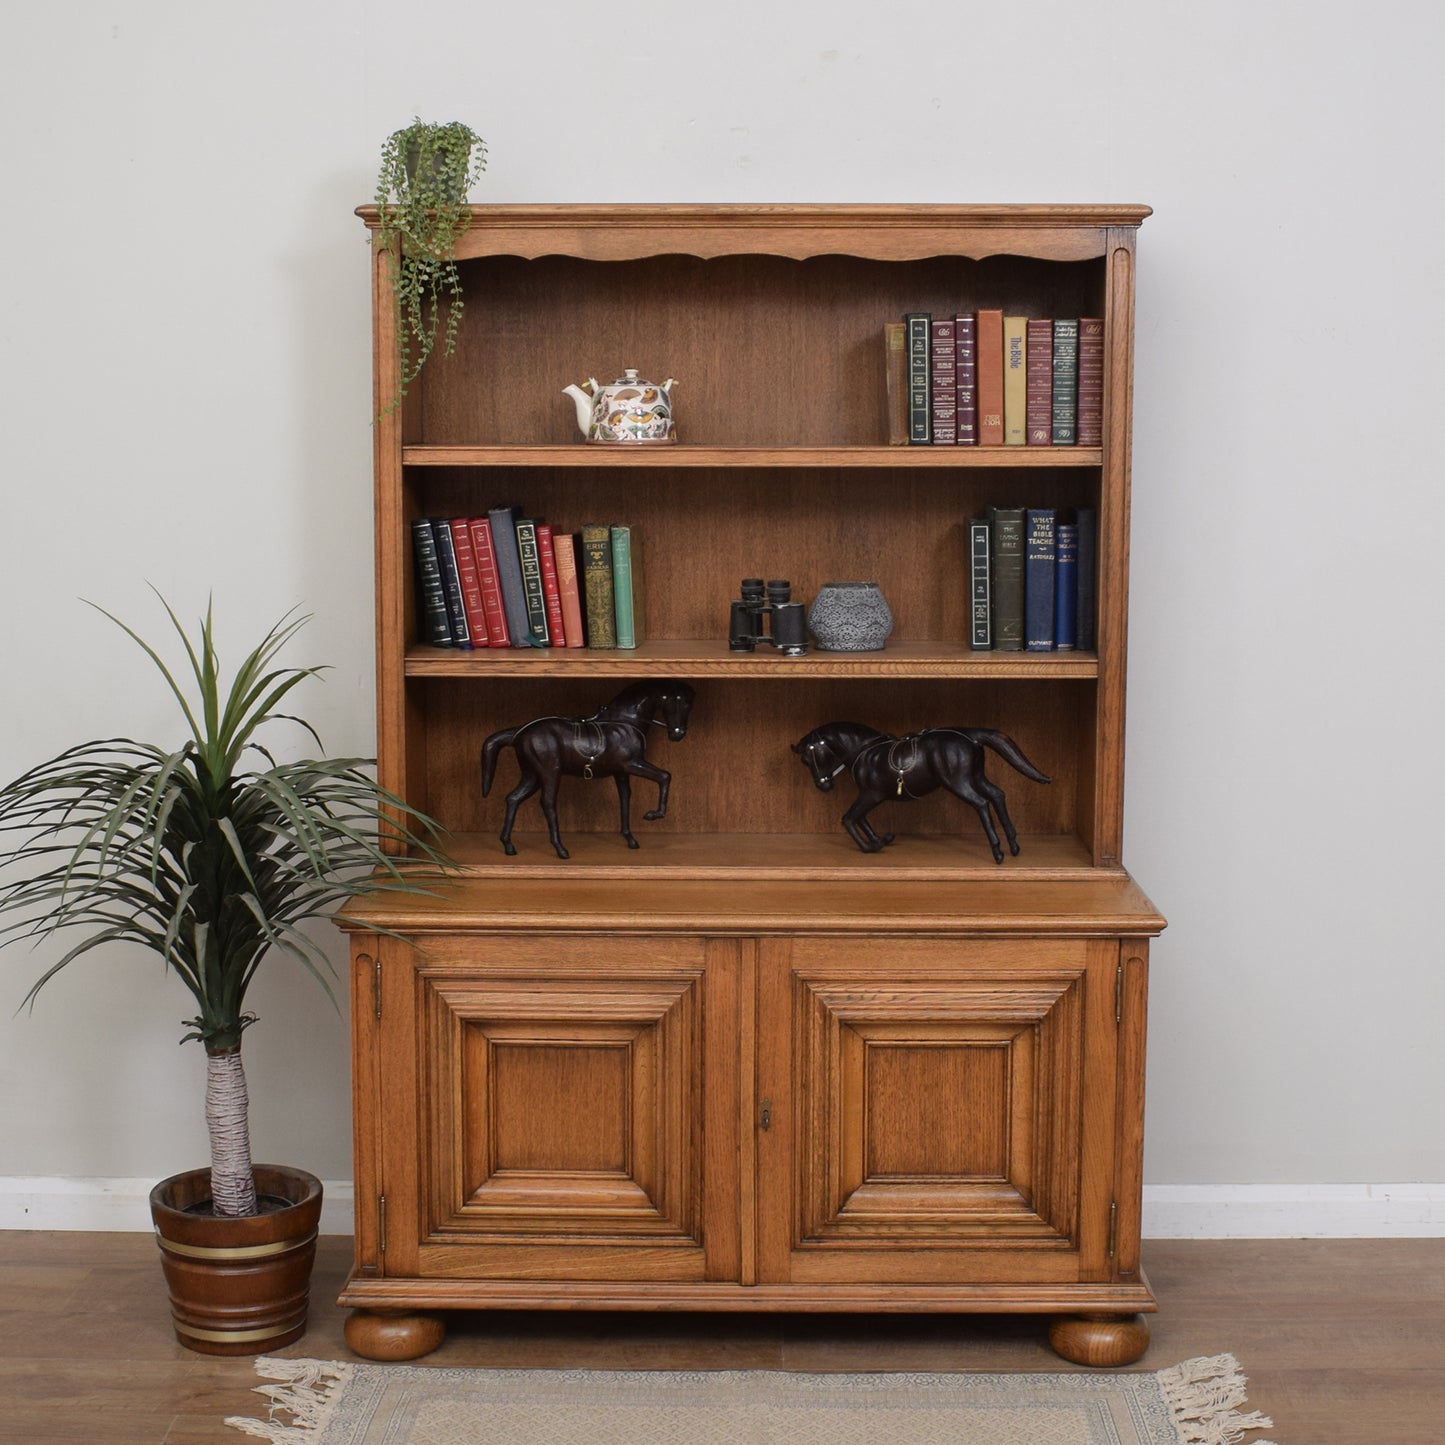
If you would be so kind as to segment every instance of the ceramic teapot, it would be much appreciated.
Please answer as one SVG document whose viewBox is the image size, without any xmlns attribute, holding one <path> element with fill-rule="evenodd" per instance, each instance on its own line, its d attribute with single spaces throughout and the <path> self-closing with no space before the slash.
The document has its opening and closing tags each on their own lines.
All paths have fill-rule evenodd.
<svg viewBox="0 0 1445 1445">
<path fill-rule="evenodd" d="M 586 391 L 576 384 L 564 388 L 563 394 L 572 398 L 576 407 L 579 428 L 589 443 L 614 444 L 655 444 L 676 442 L 670 396 L 674 381 L 671 377 L 661 385 L 641 380 L 636 370 L 627 368 L 622 377 L 609 386 L 602 386 L 594 379 L 588 379 Z"/>
</svg>

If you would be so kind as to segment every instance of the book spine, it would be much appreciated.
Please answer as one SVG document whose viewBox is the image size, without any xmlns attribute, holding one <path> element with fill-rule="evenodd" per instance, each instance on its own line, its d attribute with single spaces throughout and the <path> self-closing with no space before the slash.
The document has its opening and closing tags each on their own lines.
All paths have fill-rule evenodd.
<svg viewBox="0 0 1445 1445">
<path fill-rule="evenodd" d="M 510 642 L 490 524 L 486 517 L 471 518 L 468 525 L 470 532 L 480 580 L 489 647 L 508 647 Z"/>
<path fill-rule="evenodd" d="M 976 318 L 972 313 L 955 317 L 956 376 L 957 380 L 956 409 L 956 425 L 958 445 L 977 445 L 978 437 Z"/>
<path fill-rule="evenodd" d="M 514 507 L 490 509 L 488 517 L 498 572 L 507 627 L 512 648 L 522 648 L 537 645 L 529 627 L 525 593 L 523 587 L 515 524 L 520 510 Z"/>
<path fill-rule="evenodd" d="M 991 573 L 994 649 L 1004 651 L 1021 651 L 1024 644 L 1024 602 L 1025 514 L 1022 508 L 991 508 L 989 514 L 991 550 Z"/>
<path fill-rule="evenodd" d="M 933 319 L 930 324 L 930 434 L 934 445 L 954 445 L 957 441 L 956 409 L 957 397 L 955 324 L 951 319 Z"/>
<path fill-rule="evenodd" d="M 637 605 L 635 558 L 633 528 L 615 525 L 611 529 L 610 542 L 613 580 L 614 613 L 616 632 L 616 646 L 625 649 L 635 649 L 640 640 L 640 610 Z"/>
<path fill-rule="evenodd" d="M 1076 523 L 1059 521 L 1056 527 L 1054 646 L 1057 651 L 1074 651 L 1077 644 L 1077 604 L 1078 532 Z"/>
<path fill-rule="evenodd" d="M 414 567 L 417 591 L 418 632 L 432 646 L 449 647 L 453 644 L 434 533 L 429 519 L 417 518 L 411 522 Z"/>
<path fill-rule="evenodd" d="M 1049 319 L 1030 319 L 1027 326 L 1026 339 L 1026 444 L 1031 446 L 1052 445 L 1053 365 L 1053 321 Z"/>
<path fill-rule="evenodd" d="M 432 527 L 443 586 L 449 627 L 455 646 L 464 649 L 472 648 L 450 523 L 445 519 L 432 519 Z"/>
<path fill-rule="evenodd" d="M 515 525 L 527 620 L 535 646 L 549 646 L 550 642 L 537 536 L 537 520 L 520 517 Z"/>
<path fill-rule="evenodd" d="M 888 444 L 893 445 L 907 445 L 909 438 L 909 404 L 907 330 L 904 322 L 891 322 L 884 325 L 885 370 L 888 430 Z"/>
<path fill-rule="evenodd" d="M 990 527 L 986 519 L 972 519 L 968 525 L 969 536 L 970 588 L 970 647 L 975 650 L 988 650 L 992 645 L 992 629 L 990 575 Z"/>
<path fill-rule="evenodd" d="M 553 548 L 564 627 L 565 647 L 580 648 L 586 645 L 579 585 L 575 534 L 553 534 Z"/>
<path fill-rule="evenodd" d="M 929 444 L 931 439 L 930 424 L 930 315 L 926 313 L 909 313 L 904 317 L 907 328 L 909 398 L 909 443 L 916 445 Z"/>
<path fill-rule="evenodd" d="M 979 446 L 995 446 L 1004 444 L 1004 368 L 1003 315 L 1001 310 L 982 309 L 977 312 L 976 349 Z"/>
<path fill-rule="evenodd" d="M 550 525 L 538 522 L 536 530 L 536 537 L 544 603 L 550 644 L 555 647 L 566 647 L 565 631 L 555 559 L 553 530 Z"/>
<path fill-rule="evenodd" d="M 1079 318 L 1077 418 L 1077 441 L 1080 446 L 1101 447 L 1103 443 L 1104 347 L 1104 324 L 1101 318 Z"/>
<path fill-rule="evenodd" d="M 450 520 L 450 528 L 469 635 L 474 648 L 486 648 L 489 644 L 481 584 L 469 526 L 466 518 L 455 518 Z"/>
<path fill-rule="evenodd" d="M 1078 539 L 1076 624 L 1078 650 L 1095 651 L 1097 644 L 1096 615 L 1097 512 L 1093 509 L 1080 509 L 1075 513 Z"/>
<path fill-rule="evenodd" d="M 589 523 L 581 528 L 583 587 L 588 648 L 616 648 L 616 637 L 611 556 L 610 526 Z"/>
<path fill-rule="evenodd" d="M 1078 335 L 1078 319 L 1056 319 L 1054 323 L 1052 419 L 1052 444 L 1057 445 L 1073 445 L 1077 443 Z"/>
<path fill-rule="evenodd" d="M 1054 630 L 1056 562 L 1056 512 L 1052 509 L 1029 509 L 1026 514 L 1025 531 L 1024 621 L 1026 651 L 1052 651 L 1054 647 Z"/>
<path fill-rule="evenodd" d="M 1024 445 L 1026 438 L 1026 421 L 1027 399 L 1026 340 L 1027 318 L 1020 316 L 1006 316 L 1003 323 L 1004 363 L 1004 445 Z"/>
</svg>

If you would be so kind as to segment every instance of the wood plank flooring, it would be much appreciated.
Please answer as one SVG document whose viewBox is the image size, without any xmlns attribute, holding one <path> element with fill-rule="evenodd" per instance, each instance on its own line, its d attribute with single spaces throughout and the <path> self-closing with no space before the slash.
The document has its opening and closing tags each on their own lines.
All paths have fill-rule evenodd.
<svg viewBox="0 0 1445 1445">
<path fill-rule="evenodd" d="M 1277 1445 L 1439 1445 L 1445 1441 L 1445 1239 L 1297 1241 L 1146 1241 L 1145 1265 L 1161 1306 L 1149 1352 L 1134 1369 L 1158 1368 L 1201 1353 L 1235 1352 L 1250 1379 L 1249 1404 L 1274 1416 Z M 148 1235 L 0 1232 L 0 1440 L 43 1445 L 234 1445 L 246 1437 L 222 1424 L 223 1416 L 261 1412 L 250 1359 L 216 1360 L 187 1351 L 174 1342 L 154 1243 Z M 1048 1349 L 1041 1321 L 1026 1318 L 499 1314 L 456 1316 L 446 1342 L 429 1363 L 465 1366 L 839 1370 L 1070 1370 Z M 333 1303 L 350 1263 L 350 1238 L 326 1237 L 318 1252 L 309 1334 L 283 1354 L 352 1359 L 341 1334 L 344 1315 Z"/>
</svg>

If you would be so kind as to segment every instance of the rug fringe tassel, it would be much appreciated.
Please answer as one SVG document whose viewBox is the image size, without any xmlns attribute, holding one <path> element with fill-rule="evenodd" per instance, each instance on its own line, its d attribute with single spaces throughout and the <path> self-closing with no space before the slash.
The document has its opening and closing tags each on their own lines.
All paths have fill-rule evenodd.
<svg viewBox="0 0 1445 1445">
<path fill-rule="evenodd" d="M 307 1445 L 322 1431 L 328 1422 L 340 1390 L 351 1376 L 352 1366 L 342 1362 L 262 1357 L 255 1361 L 256 1374 L 279 1383 L 255 1387 L 254 1391 L 271 1400 L 266 1420 L 227 1416 L 225 1423 L 255 1437 L 280 1445 Z M 284 1411 L 292 1417 L 292 1425 L 281 1424 L 275 1418 L 278 1411 Z"/>
<path fill-rule="evenodd" d="M 1157 1378 L 1185 1445 L 1238 1445 L 1249 1431 L 1273 1427 L 1273 1420 L 1257 1411 L 1242 1415 L 1237 1408 L 1246 1401 L 1246 1381 L 1238 1361 L 1231 1353 L 1211 1357 L 1199 1357 L 1158 1372 Z M 1254 1445 L 1272 1445 L 1267 1441 L 1257 1441 Z"/>
</svg>

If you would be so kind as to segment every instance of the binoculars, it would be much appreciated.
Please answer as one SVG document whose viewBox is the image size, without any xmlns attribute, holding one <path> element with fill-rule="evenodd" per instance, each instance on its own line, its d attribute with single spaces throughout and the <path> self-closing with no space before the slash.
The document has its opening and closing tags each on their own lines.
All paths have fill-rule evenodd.
<svg viewBox="0 0 1445 1445">
<path fill-rule="evenodd" d="M 791 583 L 785 580 L 770 580 L 765 584 L 762 579 L 750 578 L 741 582 L 741 598 L 731 603 L 729 638 L 730 650 L 752 652 L 760 642 L 771 645 L 782 655 L 795 657 L 807 654 L 806 629 L 806 610 L 803 603 L 791 601 Z"/>
</svg>

